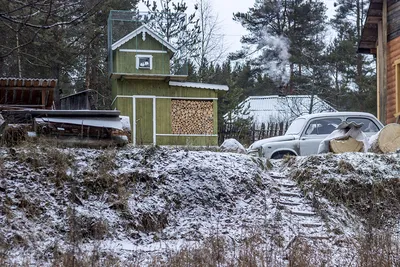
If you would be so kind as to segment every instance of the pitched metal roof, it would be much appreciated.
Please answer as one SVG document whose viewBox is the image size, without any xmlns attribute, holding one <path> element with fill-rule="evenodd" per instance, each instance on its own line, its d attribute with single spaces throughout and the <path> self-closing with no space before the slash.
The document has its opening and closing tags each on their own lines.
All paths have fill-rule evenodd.
<svg viewBox="0 0 400 267">
<path fill-rule="evenodd" d="M 328 112 L 335 112 L 337 110 L 317 96 L 315 94 L 313 101 L 311 95 L 293 95 L 287 96 L 272 95 L 268 96 L 251 96 L 239 104 L 240 109 L 238 114 L 231 115 L 231 119 L 235 120 L 236 117 L 245 118 L 253 117 L 254 122 L 258 125 L 262 123 L 290 121 L 302 115 L 308 114 L 310 113 L 311 99 L 313 102 L 311 113 Z M 225 119 L 228 119 L 228 114 L 224 114 Z"/>
<path fill-rule="evenodd" d="M 112 44 L 112 50 L 114 50 L 118 48 L 139 34 L 143 34 L 145 37 L 145 34 L 149 34 L 151 36 L 174 53 L 178 50 L 171 44 L 165 40 L 158 34 L 148 26 L 144 24 L 119 40 Z"/>
<path fill-rule="evenodd" d="M 212 84 L 203 83 L 187 82 L 182 82 L 170 81 L 169 84 L 171 86 L 176 86 L 187 87 L 204 89 L 217 90 L 228 91 L 229 89 L 230 88 L 226 85 Z"/>
<path fill-rule="evenodd" d="M 26 78 L 14 78 L 0 77 L 0 86 L 3 87 L 52 87 L 56 87 L 57 81 L 57 79 L 46 79 Z"/>
</svg>

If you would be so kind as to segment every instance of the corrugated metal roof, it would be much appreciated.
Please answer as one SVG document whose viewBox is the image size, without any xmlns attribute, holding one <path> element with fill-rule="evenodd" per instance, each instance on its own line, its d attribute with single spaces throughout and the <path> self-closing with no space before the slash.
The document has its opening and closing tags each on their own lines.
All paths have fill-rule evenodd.
<svg viewBox="0 0 400 267">
<path fill-rule="evenodd" d="M 56 87 L 57 81 L 57 79 L 45 79 L 25 78 L 14 78 L 0 77 L 0 86 L 3 87 L 52 87 Z"/>
<path fill-rule="evenodd" d="M 180 82 L 170 81 L 169 84 L 171 86 L 176 86 L 187 87 L 204 89 L 217 90 L 228 91 L 229 89 L 230 88 L 226 85 L 212 84 L 203 83 L 187 82 Z"/>
<path fill-rule="evenodd" d="M 69 124 L 80 125 L 96 127 L 105 128 L 110 128 L 114 129 L 123 130 L 123 127 L 121 121 L 119 117 L 112 118 L 108 117 L 100 118 L 94 118 L 90 117 L 86 118 L 70 118 L 50 117 L 44 117 L 40 118 L 37 118 L 34 120 L 39 121 L 56 123 L 65 124 Z"/>
<path fill-rule="evenodd" d="M 54 90 L 57 84 L 57 79 L 40 79 L 18 78 L 14 78 L 0 77 L 0 104 L 5 106 L 1 109 L 7 109 L 7 107 L 20 108 L 41 108 L 50 109 L 53 103 L 54 97 Z"/>
<path fill-rule="evenodd" d="M 146 34 L 148 34 L 158 41 L 167 48 L 174 53 L 178 50 L 173 46 L 173 45 L 166 41 L 158 34 L 148 26 L 144 24 L 119 40 L 112 44 L 112 50 L 114 50 L 118 48 L 136 36 L 141 33 Z"/>
<path fill-rule="evenodd" d="M 275 122 L 290 121 L 302 115 L 309 114 L 310 110 L 312 96 L 308 95 L 298 95 L 284 96 L 272 95 L 270 96 L 253 96 L 249 97 L 238 105 L 241 107 L 240 109 L 239 115 L 235 115 L 233 119 L 237 117 L 244 118 L 254 117 L 253 118 L 256 125 L 261 125 L 261 123 Z M 337 111 L 327 103 L 315 95 L 313 100 L 312 113 L 329 112 L 333 112 Z M 223 117 L 227 118 L 228 114 Z"/>
</svg>

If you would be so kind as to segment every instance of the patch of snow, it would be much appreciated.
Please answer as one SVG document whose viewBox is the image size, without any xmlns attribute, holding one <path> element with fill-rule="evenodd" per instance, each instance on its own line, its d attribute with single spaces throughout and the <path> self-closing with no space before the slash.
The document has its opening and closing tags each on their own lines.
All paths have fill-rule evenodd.
<svg viewBox="0 0 400 267">
<path fill-rule="evenodd" d="M 240 153 L 246 153 L 246 149 L 244 148 L 242 144 L 235 139 L 231 138 L 233 139 L 227 139 L 221 144 L 220 148 L 222 151 Z"/>
</svg>

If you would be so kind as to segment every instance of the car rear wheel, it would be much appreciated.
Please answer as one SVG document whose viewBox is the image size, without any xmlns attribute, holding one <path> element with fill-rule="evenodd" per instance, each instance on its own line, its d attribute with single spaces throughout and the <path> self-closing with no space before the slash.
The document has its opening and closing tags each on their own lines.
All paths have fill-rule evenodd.
<svg viewBox="0 0 400 267">
<path fill-rule="evenodd" d="M 296 156 L 293 152 L 287 151 L 282 151 L 274 153 L 271 157 L 271 159 L 281 159 L 285 157 L 283 156 Z"/>
</svg>

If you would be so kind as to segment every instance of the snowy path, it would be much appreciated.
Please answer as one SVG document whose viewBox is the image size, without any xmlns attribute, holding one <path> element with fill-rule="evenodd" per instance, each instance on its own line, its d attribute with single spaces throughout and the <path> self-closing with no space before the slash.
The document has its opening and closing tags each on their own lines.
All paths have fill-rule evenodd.
<svg viewBox="0 0 400 267">
<path fill-rule="evenodd" d="M 289 231 L 287 234 L 293 238 L 300 237 L 308 239 L 329 239 L 328 230 L 323 219 L 313 207 L 311 201 L 305 198 L 295 182 L 279 173 L 274 172 L 270 172 L 269 175 L 275 182 L 274 190 L 276 191 L 278 196 L 274 200 L 277 206 L 276 223 L 284 223 L 281 226 Z"/>
</svg>

